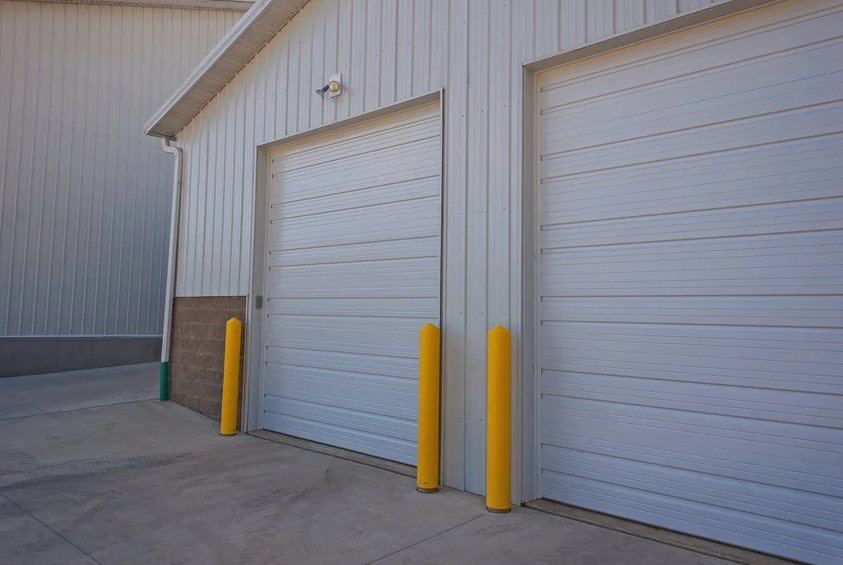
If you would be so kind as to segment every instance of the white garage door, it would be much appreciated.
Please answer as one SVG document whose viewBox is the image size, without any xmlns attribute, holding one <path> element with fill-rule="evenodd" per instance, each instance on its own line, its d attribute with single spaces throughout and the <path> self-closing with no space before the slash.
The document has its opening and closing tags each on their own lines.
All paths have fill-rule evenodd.
<svg viewBox="0 0 843 565">
<path fill-rule="evenodd" d="M 538 75 L 539 225 L 541 493 L 543 497 L 808 562 L 827 565 L 843 563 L 843 40 L 843 2 L 796 1 L 779 4 L 550 71 Z"/>
<path fill-rule="evenodd" d="M 274 150 L 271 155 L 271 188 L 267 247 L 268 251 L 266 341 L 262 408 L 263 428 L 409 464 L 416 464 L 418 330 L 427 323 L 439 324 L 440 256 L 440 203 L 441 123 L 438 103 L 387 117 Z"/>
</svg>

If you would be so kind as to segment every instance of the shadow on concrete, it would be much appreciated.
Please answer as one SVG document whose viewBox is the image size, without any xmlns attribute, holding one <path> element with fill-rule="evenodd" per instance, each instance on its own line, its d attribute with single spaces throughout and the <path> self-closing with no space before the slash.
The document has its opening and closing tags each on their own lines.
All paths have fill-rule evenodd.
<svg viewBox="0 0 843 565">
<path fill-rule="evenodd" d="M 487 515 L 480 497 L 446 489 L 435 495 L 416 494 L 412 478 L 320 453 L 244 435 L 219 437 L 218 424 L 172 403 L 153 400 L 83 408 L 84 403 L 57 400 L 21 411 L 22 417 L 7 416 L 0 423 L 0 563 L 17 565 L 264 564 L 475 564 L 726 565 L 726 561 L 578 522 L 521 508 L 508 515 Z M 68 394 L 70 381 L 59 382 L 53 374 L 44 386 L 55 395 Z M 24 396 L 39 390 L 32 382 L 21 381 L 15 393 Z M 123 377 L 144 380 L 142 367 L 135 376 L 114 372 L 114 387 Z M 107 379 L 89 381 L 78 376 L 80 389 Z M 153 392 L 142 387 L 131 395 Z M 105 395 L 101 403 L 120 397 Z"/>
<path fill-rule="evenodd" d="M 158 398 L 158 363 L 141 364 L 38 375 L 0 378 L 0 420 L 88 408 Z"/>
</svg>

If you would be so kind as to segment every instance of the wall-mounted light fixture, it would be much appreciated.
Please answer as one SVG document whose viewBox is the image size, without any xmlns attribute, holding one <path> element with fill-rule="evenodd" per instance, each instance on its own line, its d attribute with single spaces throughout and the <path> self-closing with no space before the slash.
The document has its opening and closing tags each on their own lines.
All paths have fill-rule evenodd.
<svg viewBox="0 0 843 565">
<path fill-rule="evenodd" d="M 328 84 L 323 87 L 316 89 L 317 95 L 324 96 L 326 92 L 329 99 L 342 94 L 342 89 L 341 74 L 335 74 L 330 77 Z"/>
</svg>

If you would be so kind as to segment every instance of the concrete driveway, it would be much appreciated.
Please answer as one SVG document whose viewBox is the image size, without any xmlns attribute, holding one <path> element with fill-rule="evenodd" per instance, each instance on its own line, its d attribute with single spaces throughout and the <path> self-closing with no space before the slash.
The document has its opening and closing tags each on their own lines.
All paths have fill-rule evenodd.
<svg viewBox="0 0 843 565">
<path fill-rule="evenodd" d="M 245 435 L 219 437 L 218 424 L 174 404 L 156 401 L 156 365 L 0 380 L 0 398 L 18 398 L 21 404 L 5 401 L 0 406 L 0 563 L 9 565 L 258 564 L 431 564 L 726 565 L 730 562 L 574 521 L 518 507 L 509 515 L 487 515 L 481 498 L 447 489 L 433 496 L 415 493 L 413 479 L 349 461 Z"/>
</svg>

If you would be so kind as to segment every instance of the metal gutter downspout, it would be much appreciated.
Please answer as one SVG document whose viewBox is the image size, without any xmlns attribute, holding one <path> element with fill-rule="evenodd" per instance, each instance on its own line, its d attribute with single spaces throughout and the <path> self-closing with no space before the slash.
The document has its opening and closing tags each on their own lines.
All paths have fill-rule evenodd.
<svg viewBox="0 0 843 565">
<path fill-rule="evenodd" d="M 164 315 L 159 383 L 159 400 L 164 401 L 169 400 L 169 357 L 172 313 L 175 290 L 175 274 L 177 254 L 182 178 L 182 163 L 183 153 L 181 148 L 170 145 L 168 138 L 161 138 L 163 151 L 173 154 L 175 158 L 173 185 L 173 191 L 167 273 L 165 294 Z"/>
</svg>

